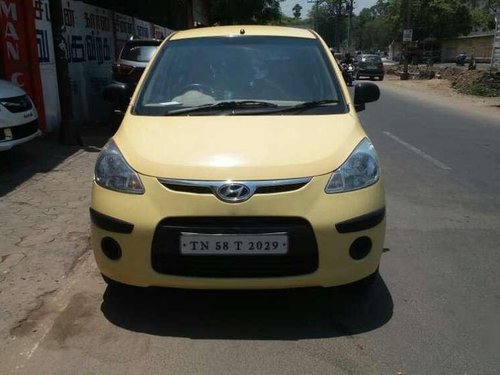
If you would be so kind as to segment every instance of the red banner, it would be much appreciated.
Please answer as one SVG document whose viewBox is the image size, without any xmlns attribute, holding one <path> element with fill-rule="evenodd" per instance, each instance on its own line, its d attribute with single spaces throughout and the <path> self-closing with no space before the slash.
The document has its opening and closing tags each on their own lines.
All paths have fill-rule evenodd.
<svg viewBox="0 0 500 375">
<path fill-rule="evenodd" d="M 11 82 L 23 88 L 31 97 L 34 101 L 38 111 L 41 130 L 46 130 L 43 97 L 36 40 L 35 20 L 32 0 L 0 0 L 0 74 L 2 78 Z"/>
</svg>

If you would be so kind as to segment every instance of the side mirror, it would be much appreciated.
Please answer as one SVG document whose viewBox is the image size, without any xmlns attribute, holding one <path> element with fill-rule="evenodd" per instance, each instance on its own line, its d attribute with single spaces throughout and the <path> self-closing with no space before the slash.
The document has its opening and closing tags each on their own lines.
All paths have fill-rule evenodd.
<svg viewBox="0 0 500 375">
<path fill-rule="evenodd" d="M 380 91 L 377 85 L 370 83 L 359 83 L 355 85 L 354 96 L 354 104 L 356 111 L 360 112 L 365 109 L 365 104 L 371 102 L 377 101 L 380 96 Z"/>
<path fill-rule="evenodd" d="M 124 111 L 128 105 L 130 99 L 129 96 L 129 90 L 126 84 L 114 82 L 104 87 L 102 94 L 105 101 L 113 105 L 115 110 L 120 110 Z"/>
</svg>

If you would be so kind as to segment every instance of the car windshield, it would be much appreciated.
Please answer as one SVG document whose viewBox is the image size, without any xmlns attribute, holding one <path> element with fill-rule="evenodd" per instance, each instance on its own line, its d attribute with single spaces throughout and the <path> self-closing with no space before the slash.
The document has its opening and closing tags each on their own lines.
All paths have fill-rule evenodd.
<svg viewBox="0 0 500 375">
<path fill-rule="evenodd" d="M 121 59 L 126 60 L 140 62 L 149 62 L 154 54 L 158 47 L 155 45 L 126 45 L 122 51 L 121 55 Z"/>
<path fill-rule="evenodd" d="M 375 55 L 368 55 L 363 57 L 363 62 L 365 62 L 369 64 L 379 64 L 382 62 L 380 57 Z"/>
<path fill-rule="evenodd" d="M 329 113 L 345 113 L 345 106 L 335 74 L 322 46 L 314 39 L 282 37 L 239 36 L 184 39 L 169 42 L 161 51 L 146 79 L 134 109 L 134 114 L 145 115 L 177 115 L 189 113 L 189 108 L 203 107 L 212 107 L 205 114 L 219 114 L 224 111 L 235 114 L 234 107 L 238 108 L 238 113 L 271 113 L 307 102 L 322 103 L 314 108 L 310 107 L 300 112 L 306 114 Z"/>
</svg>

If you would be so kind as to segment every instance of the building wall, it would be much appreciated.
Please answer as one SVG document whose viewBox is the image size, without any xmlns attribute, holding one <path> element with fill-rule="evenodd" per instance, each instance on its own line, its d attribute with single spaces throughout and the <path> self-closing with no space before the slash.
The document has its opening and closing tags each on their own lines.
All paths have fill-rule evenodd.
<svg viewBox="0 0 500 375">
<path fill-rule="evenodd" d="M 61 118 L 56 66 L 50 11 L 49 0 L 33 0 L 33 4 L 35 17 L 36 37 L 43 96 L 44 102 L 47 131 L 51 131 L 57 128 L 60 124 Z"/>
<path fill-rule="evenodd" d="M 492 53 L 493 41 L 493 35 L 483 35 L 481 36 L 462 37 L 451 39 L 446 39 L 441 41 L 441 58 L 443 62 L 450 62 L 455 61 L 455 57 L 460 53 L 465 52 L 468 56 L 473 55 L 478 62 L 490 62 Z"/>
<path fill-rule="evenodd" d="M 73 120 L 84 123 L 91 122 L 104 122 L 108 120 L 110 108 L 102 98 L 102 89 L 112 81 L 112 66 L 124 43 L 131 35 L 149 38 L 163 38 L 174 30 L 126 14 L 138 15 L 132 7 L 143 10 L 145 5 L 153 0 L 142 0 L 128 9 L 123 3 L 124 13 L 118 13 L 106 8 L 76 0 L 64 0 L 62 4 L 64 21 L 63 42 L 55 46 L 53 38 L 49 4 L 51 0 L 0 0 L 0 77 L 9 80 L 25 89 L 35 101 L 40 115 L 41 129 L 48 131 L 55 130 L 61 124 L 61 115 L 55 59 L 55 48 L 63 50 L 67 60 L 71 87 Z M 161 9 L 156 9 L 158 22 L 165 22 L 173 27 L 178 24 L 185 28 L 195 27 L 194 22 L 205 24 L 209 24 L 208 0 L 175 0 L 155 4 Z M 116 1 L 96 0 L 93 3 L 112 5 Z"/>
</svg>

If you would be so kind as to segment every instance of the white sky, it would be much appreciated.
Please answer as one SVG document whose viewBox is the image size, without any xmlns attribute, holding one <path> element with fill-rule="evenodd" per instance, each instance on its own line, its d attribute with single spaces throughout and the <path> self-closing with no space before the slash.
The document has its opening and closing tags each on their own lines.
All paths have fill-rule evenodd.
<svg viewBox="0 0 500 375">
<path fill-rule="evenodd" d="M 302 12 L 301 18 L 306 18 L 309 11 L 314 4 L 309 2 L 309 0 L 286 0 L 280 3 L 282 12 L 287 16 L 293 16 L 292 8 L 297 4 L 301 5 L 303 7 Z M 364 8 L 372 6 L 376 3 L 376 0 L 355 0 L 355 9 L 354 13 L 357 14 Z"/>
</svg>

